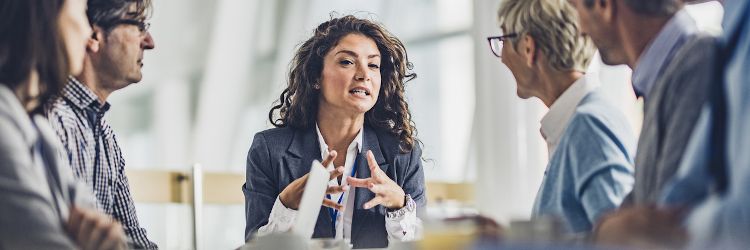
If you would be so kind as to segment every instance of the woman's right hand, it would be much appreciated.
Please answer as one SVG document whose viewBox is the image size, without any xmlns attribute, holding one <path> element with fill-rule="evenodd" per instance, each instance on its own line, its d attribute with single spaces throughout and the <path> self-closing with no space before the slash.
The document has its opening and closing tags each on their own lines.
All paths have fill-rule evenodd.
<svg viewBox="0 0 750 250">
<path fill-rule="evenodd" d="M 280 200 L 284 206 L 290 209 L 297 210 L 302 197 L 309 174 L 305 174 L 304 176 L 291 182 L 279 195 Z M 334 194 L 343 192 L 349 189 L 348 185 L 344 186 L 331 186 L 326 189 L 326 194 Z M 323 202 L 323 206 L 333 208 L 339 210 L 343 210 L 343 205 L 337 203 L 330 199 L 324 198 Z M 333 162 L 337 155 L 336 151 L 330 151 L 327 157 L 323 160 L 322 164 L 325 168 L 332 162 Z M 344 168 L 343 166 L 339 166 L 330 172 L 330 176 L 329 180 L 332 180 L 343 174 Z"/>
</svg>

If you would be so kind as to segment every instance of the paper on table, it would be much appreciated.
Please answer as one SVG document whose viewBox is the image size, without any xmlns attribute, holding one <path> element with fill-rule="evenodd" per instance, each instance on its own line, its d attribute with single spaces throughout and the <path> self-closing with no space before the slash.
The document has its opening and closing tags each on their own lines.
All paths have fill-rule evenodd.
<svg viewBox="0 0 750 250">
<path fill-rule="evenodd" d="M 312 165 L 311 169 L 309 173 L 305 188 L 299 207 L 295 222 L 292 228 L 292 232 L 306 238 L 312 238 L 314 230 L 322 204 L 323 200 L 330 176 L 328 172 L 319 161 L 315 160 Z"/>
</svg>

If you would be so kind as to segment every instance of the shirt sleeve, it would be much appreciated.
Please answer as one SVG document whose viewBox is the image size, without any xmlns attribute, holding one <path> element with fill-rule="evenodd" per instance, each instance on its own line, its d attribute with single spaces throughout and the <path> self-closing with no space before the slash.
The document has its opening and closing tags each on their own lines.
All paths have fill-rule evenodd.
<svg viewBox="0 0 750 250">
<path fill-rule="evenodd" d="M 596 222 L 602 215 L 615 209 L 621 204 L 625 197 L 630 191 L 634 182 L 632 172 L 629 172 L 626 167 L 616 166 L 610 166 L 601 171 L 597 174 L 591 177 L 588 181 L 588 185 L 583 189 L 579 199 L 585 211 L 589 221 Z"/>
<path fill-rule="evenodd" d="M 424 177 L 421 154 L 421 149 L 419 144 L 415 144 L 409 155 L 408 164 L 400 178 L 397 182 L 411 198 L 413 209 L 408 209 L 409 204 L 400 210 L 387 213 L 397 213 L 399 216 L 386 216 L 386 229 L 389 240 L 398 241 L 410 241 L 421 240 L 423 231 L 422 220 L 418 215 L 423 214 L 426 204 L 426 194 Z"/>
<path fill-rule="evenodd" d="M 629 133 L 629 128 L 614 126 L 607 123 L 609 117 L 602 117 L 594 113 L 582 113 L 575 116 L 568 127 L 572 136 L 569 137 L 572 148 L 572 156 L 576 161 L 570 165 L 572 174 L 575 178 L 575 195 L 585 213 L 589 223 L 593 224 L 604 214 L 618 208 L 625 198 L 632 190 L 634 183 L 634 172 L 632 164 L 632 149 L 635 144 L 635 136 Z"/>
<path fill-rule="evenodd" d="M 135 206 L 130 192 L 128 179 L 124 171 L 124 160 L 121 155 L 119 156 L 120 162 L 117 172 L 117 179 L 115 179 L 114 206 L 113 217 L 121 223 L 125 232 L 132 244 L 132 248 L 143 249 L 156 249 L 159 247 L 147 238 L 146 230 L 140 226 L 137 217 Z"/>
<path fill-rule="evenodd" d="M 270 214 L 267 224 L 259 228 L 257 232 L 258 236 L 261 236 L 273 233 L 286 232 L 290 230 L 296 218 L 298 211 L 285 207 L 278 197 L 277 197 Z"/>
<path fill-rule="evenodd" d="M 414 204 L 410 210 L 407 205 L 400 209 L 400 210 L 389 212 L 389 216 L 385 217 L 386 230 L 389 236 L 389 240 L 398 241 L 413 241 L 421 239 L 423 227 L 421 219 L 417 217 L 416 207 Z M 411 199 L 409 202 L 414 203 Z"/>
</svg>

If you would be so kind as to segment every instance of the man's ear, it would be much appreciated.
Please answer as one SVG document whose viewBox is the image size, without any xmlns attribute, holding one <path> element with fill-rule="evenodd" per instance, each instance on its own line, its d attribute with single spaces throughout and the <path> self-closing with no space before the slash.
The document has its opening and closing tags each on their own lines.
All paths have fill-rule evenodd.
<svg viewBox="0 0 750 250">
<path fill-rule="evenodd" d="M 593 8 L 603 22 L 608 23 L 612 23 L 616 15 L 617 1 L 611 0 L 596 0 Z"/>
<path fill-rule="evenodd" d="M 533 37 L 528 34 L 527 34 L 523 36 L 523 40 L 522 43 L 524 44 L 523 49 L 521 52 L 525 58 L 526 59 L 526 63 L 528 67 L 532 67 L 536 60 L 536 50 L 535 41 Z"/>
<path fill-rule="evenodd" d="M 92 29 L 92 35 L 88 38 L 86 47 L 88 52 L 96 53 L 100 50 L 101 44 L 105 37 L 104 33 L 104 29 L 97 25 L 94 25 Z"/>
</svg>

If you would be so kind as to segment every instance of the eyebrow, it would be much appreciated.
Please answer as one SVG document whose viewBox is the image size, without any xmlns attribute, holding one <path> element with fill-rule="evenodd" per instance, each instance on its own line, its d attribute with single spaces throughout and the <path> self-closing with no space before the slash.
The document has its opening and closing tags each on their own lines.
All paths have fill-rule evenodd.
<svg viewBox="0 0 750 250">
<path fill-rule="evenodd" d="M 340 50 L 342 51 L 338 51 L 336 54 L 342 53 L 347 54 L 354 57 L 358 57 L 358 54 L 350 50 Z M 369 58 L 382 57 L 378 54 L 373 54 L 368 56 L 368 60 Z"/>
</svg>

